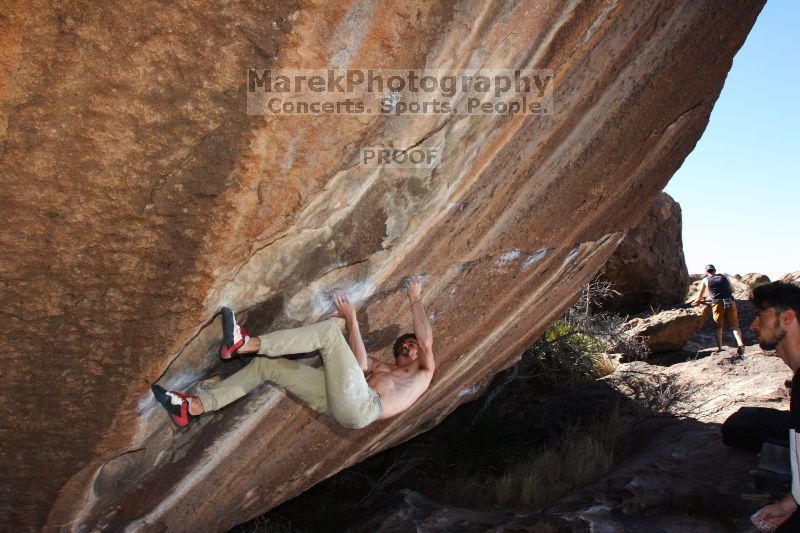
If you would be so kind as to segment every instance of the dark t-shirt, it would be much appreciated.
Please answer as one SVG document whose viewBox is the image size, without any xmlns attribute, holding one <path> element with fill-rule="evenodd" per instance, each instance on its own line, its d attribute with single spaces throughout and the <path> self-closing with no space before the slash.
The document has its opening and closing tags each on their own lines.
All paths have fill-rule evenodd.
<svg viewBox="0 0 800 533">
<path fill-rule="evenodd" d="M 713 275 L 709 275 L 707 279 L 709 294 L 713 300 L 728 299 L 732 297 L 732 292 L 731 285 L 725 275 L 721 274 L 715 274 Z"/>
<path fill-rule="evenodd" d="M 790 405 L 790 428 L 789 432 L 790 440 L 790 453 L 792 476 L 792 489 L 791 493 L 796 502 L 800 501 L 800 461 L 798 458 L 798 452 L 800 445 L 798 438 L 800 434 L 800 370 L 798 370 L 793 377 L 792 383 Z M 775 530 L 775 533 L 795 533 L 800 531 L 800 510 L 797 510 L 782 524 Z"/>
<path fill-rule="evenodd" d="M 800 452 L 800 368 L 794 375 L 792 382 L 790 405 L 790 428 L 789 433 L 790 453 L 792 476 L 792 494 L 796 501 L 800 502 L 800 458 L 798 455 Z"/>
<path fill-rule="evenodd" d="M 800 369 L 794 375 L 792 381 L 790 400 L 790 414 L 791 428 L 800 433 Z"/>
</svg>

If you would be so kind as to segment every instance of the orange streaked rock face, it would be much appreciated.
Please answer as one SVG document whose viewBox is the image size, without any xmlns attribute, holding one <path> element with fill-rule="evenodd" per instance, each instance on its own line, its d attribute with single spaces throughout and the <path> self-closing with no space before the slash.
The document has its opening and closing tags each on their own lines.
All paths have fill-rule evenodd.
<svg viewBox="0 0 800 533">
<path fill-rule="evenodd" d="M 4 350 L 0 502 L 4 527 L 16 530 L 58 529 L 223 530 L 264 511 L 369 454 L 423 431 L 471 396 L 465 393 L 508 365 L 561 312 L 609 256 L 626 230 L 634 227 L 702 133 L 730 65 L 763 4 L 761 0 L 650 2 L 417 2 L 248 3 L 12 2 L 0 19 L 0 175 L 3 179 L 0 272 Z M 357 432 L 337 427 L 269 385 L 185 431 L 176 431 L 149 398 L 150 382 L 179 388 L 234 369 L 240 362 L 220 363 L 215 354 L 220 322 L 213 318 L 220 303 L 232 306 L 256 333 L 318 319 L 330 311 L 330 292 L 341 288 L 356 301 L 369 352 L 385 358 L 394 336 L 410 328 L 410 316 L 400 285 L 414 271 L 427 277 L 424 300 L 433 323 L 438 367 L 433 386 L 413 408 L 396 418 Z M 552 115 L 254 116 L 246 114 L 246 68 L 308 67 L 541 68 L 554 70 Z M 358 163 L 360 148 L 378 146 L 439 148 L 441 159 L 431 168 L 370 167 Z"/>
</svg>

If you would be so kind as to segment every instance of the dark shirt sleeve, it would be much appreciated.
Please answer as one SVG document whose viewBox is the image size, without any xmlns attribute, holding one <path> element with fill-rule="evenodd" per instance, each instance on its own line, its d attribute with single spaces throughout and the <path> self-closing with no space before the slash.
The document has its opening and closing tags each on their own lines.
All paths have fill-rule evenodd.
<svg viewBox="0 0 800 533">
<path fill-rule="evenodd" d="M 789 434 L 790 452 L 792 476 L 792 488 L 791 493 L 796 503 L 800 504 L 800 370 L 793 376 L 790 403 L 790 429 Z"/>
</svg>

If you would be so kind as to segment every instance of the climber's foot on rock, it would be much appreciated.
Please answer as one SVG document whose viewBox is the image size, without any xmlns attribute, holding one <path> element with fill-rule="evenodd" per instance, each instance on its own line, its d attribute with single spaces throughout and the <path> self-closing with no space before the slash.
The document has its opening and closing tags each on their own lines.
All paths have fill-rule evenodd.
<svg viewBox="0 0 800 533">
<path fill-rule="evenodd" d="M 744 355 L 745 351 L 745 347 L 743 345 L 739 345 L 737 348 L 737 355 Z"/>
<path fill-rule="evenodd" d="M 181 427 L 185 427 L 189 425 L 191 419 L 202 413 L 202 407 L 197 398 L 173 391 L 169 391 L 158 385 L 154 384 L 151 389 L 156 399 L 168 413 L 175 424 Z M 193 405 L 196 401 L 199 405 Z M 200 411 L 196 410 L 199 406 Z"/>
<path fill-rule="evenodd" d="M 230 308 L 224 307 L 221 309 L 223 325 L 223 340 L 221 345 L 219 354 L 222 359 L 226 360 L 231 358 L 239 353 L 252 353 L 252 350 L 245 349 L 241 350 L 247 343 L 250 337 L 245 330 L 237 323 L 233 312 Z"/>
</svg>

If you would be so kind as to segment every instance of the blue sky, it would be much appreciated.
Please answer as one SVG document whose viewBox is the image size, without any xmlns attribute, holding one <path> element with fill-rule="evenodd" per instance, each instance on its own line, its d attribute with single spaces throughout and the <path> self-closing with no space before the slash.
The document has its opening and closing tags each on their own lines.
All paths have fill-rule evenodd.
<svg viewBox="0 0 800 533">
<path fill-rule="evenodd" d="M 764 273 L 775 279 L 788 272 L 800 270 L 800 88 L 800 41 L 797 24 L 800 20 L 800 0 L 768 0 L 746 41 L 735 57 L 721 94 L 713 110 L 708 127 L 692 152 L 665 189 L 682 206 L 684 250 L 689 273 L 700 273 L 706 263 L 714 263 L 720 271 L 732 274 L 752 272 Z"/>
</svg>

